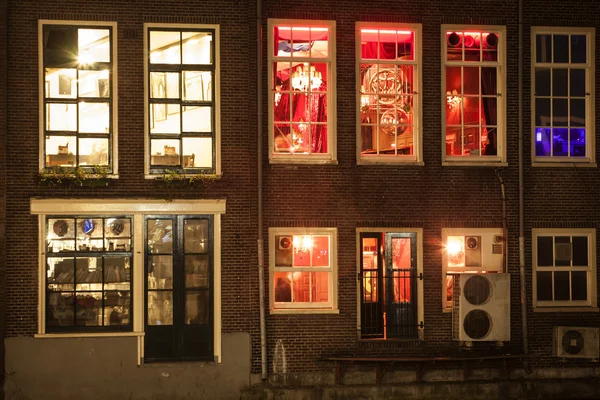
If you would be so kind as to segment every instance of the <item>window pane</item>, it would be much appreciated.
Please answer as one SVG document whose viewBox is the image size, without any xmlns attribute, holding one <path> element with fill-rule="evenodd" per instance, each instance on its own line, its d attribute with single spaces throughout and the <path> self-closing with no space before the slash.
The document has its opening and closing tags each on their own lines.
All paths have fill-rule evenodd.
<svg viewBox="0 0 600 400">
<path fill-rule="evenodd" d="M 106 138 L 87 138 L 79 140 L 79 165 L 108 165 L 109 157 L 108 152 L 109 140 Z"/>
<path fill-rule="evenodd" d="M 104 326 L 115 326 L 128 325 L 131 323 L 130 300 L 130 293 L 126 291 L 120 291 L 116 292 L 105 292 L 104 302 L 105 306 L 104 311 Z"/>
<path fill-rule="evenodd" d="M 275 266 L 292 266 L 293 242 L 293 237 L 286 235 L 276 235 L 275 238 Z"/>
<path fill-rule="evenodd" d="M 311 288 L 310 280 L 311 276 L 311 272 L 294 272 L 292 275 L 293 285 L 292 302 L 310 302 Z"/>
<path fill-rule="evenodd" d="M 183 113 L 183 132 L 212 132 L 212 107 L 184 106 L 182 107 Z"/>
<path fill-rule="evenodd" d="M 553 38 L 554 42 L 553 46 L 554 52 L 554 63 L 569 63 L 569 35 L 554 35 Z"/>
<path fill-rule="evenodd" d="M 553 266 L 553 237 L 549 236 L 537 236 L 537 266 Z"/>
<path fill-rule="evenodd" d="M 168 133 L 177 134 L 181 133 L 180 118 L 179 104 L 164 104 L 156 103 L 150 105 L 151 121 L 151 126 L 150 133 Z"/>
<path fill-rule="evenodd" d="M 461 128 L 446 128 L 446 155 L 462 155 L 462 132 Z"/>
<path fill-rule="evenodd" d="M 131 238 L 131 220 L 128 218 L 107 218 L 105 221 L 104 233 L 106 238 L 109 239 L 117 240 L 121 238 Z"/>
<path fill-rule="evenodd" d="M 480 77 L 479 73 L 480 73 L 479 67 L 463 67 L 463 83 L 464 81 L 463 92 L 465 94 L 475 94 L 475 95 L 480 93 Z"/>
<path fill-rule="evenodd" d="M 212 138 L 183 138 L 183 168 L 210 168 L 213 164 L 213 142 Z"/>
<path fill-rule="evenodd" d="M 329 273 L 325 272 L 315 272 L 311 274 L 312 288 L 312 303 L 328 302 L 329 298 Z"/>
<path fill-rule="evenodd" d="M 75 262 L 74 258 L 47 257 L 47 282 L 49 290 L 60 291 L 74 290 L 75 274 Z M 63 248 L 54 247 L 55 251 L 61 251 Z"/>
<path fill-rule="evenodd" d="M 170 291 L 162 291 L 148 290 L 147 294 L 148 298 L 147 311 L 148 315 L 147 316 L 148 325 L 173 325 L 173 293 Z"/>
<path fill-rule="evenodd" d="M 150 98 L 179 98 L 179 73 L 151 72 L 150 75 Z"/>
<path fill-rule="evenodd" d="M 183 71 L 184 87 L 183 100 L 190 101 L 212 101 L 212 73 L 207 71 Z"/>
<path fill-rule="evenodd" d="M 56 67 L 75 66 L 78 62 L 78 29 L 72 26 L 44 26 L 44 38 L 43 42 L 44 50 L 44 63 L 49 66 Z"/>
<path fill-rule="evenodd" d="M 572 300 L 576 301 L 577 300 L 584 300 L 584 301 L 588 299 L 587 292 L 587 277 L 588 273 L 584 271 L 571 271 L 572 295 Z"/>
<path fill-rule="evenodd" d="M 553 118 L 552 117 L 553 126 L 568 126 L 568 99 L 558 99 L 554 98 L 552 102 L 552 106 Z"/>
<path fill-rule="evenodd" d="M 315 27 L 311 27 L 310 30 L 310 42 L 312 42 L 312 46 L 310 48 L 310 57 L 315 58 L 324 58 L 329 57 L 328 44 L 329 32 L 329 28 Z M 302 31 L 295 29 L 293 31 L 293 39 L 294 43 L 305 42 Z"/>
<path fill-rule="evenodd" d="M 171 220 L 149 220 L 147 223 L 147 230 L 148 246 L 151 253 L 172 253 L 172 224 Z M 164 258 L 159 260 L 164 261 Z"/>
<path fill-rule="evenodd" d="M 183 52 L 183 64 L 206 64 L 208 65 L 212 63 L 212 56 L 211 52 L 212 46 L 212 34 L 205 32 L 182 32 Z"/>
<path fill-rule="evenodd" d="M 148 289 L 173 289 L 173 257 L 169 255 L 169 256 L 164 255 L 162 256 L 148 256 Z M 168 252 L 170 244 L 160 243 L 157 245 L 153 245 L 152 252 Z M 162 248 L 158 247 L 162 245 Z"/>
<path fill-rule="evenodd" d="M 547 68 L 535 68 L 535 96 L 550 96 L 550 90 L 551 86 L 550 81 L 551 69 Z"/>
<path fill-rule="evenodd" d="M 465 57 L 465 61 L 481 61 L 480 44 L 480 37 L 479 33 L 469 33 L 465 32 L 464 37 Z"/>
<path fill-rule="evenodd" d="M 586 146 L 585 133 L 585 129 L 570 129 L 571 151 L 571 155 L 575 157 L 586 157 Z"/>
<path fill-rule="evenodd" d="M 109 103 L 99 103 L 79 102 L 79 132 L 84 133 L 109 133 L 110 129 L 110 110 Z"/>
<path fill-rule="evenodd" d="M 209 323 L 210 313 L 210 308 L 209 291 L 202 291 L 200 292 L 190 292 L 186 293 L 185 320 L 187 325 L 205 325 Z"/>
<path fill-rule="evenodd" d="M 180 166 L 180 140 L 151 139 L 151 165 L 176 166 Z"/>
<path fill-rule="evenodd" d="M 544 34 L 546 35 L 536 35 L 536 62 L 548 63 L 552 61 L 552 35 Z"/>
<path fill-rule="evenodd" d="M 570 273 L 566 271 L 555 271 L 554 274 L 554 301 L 566 301 L 570 300 Z"/>
<path fill-rule="evenodd" d="M 329 236 L 313 236 L 312 264 L 312 266 L 319 267 L 326 267 L 330 265 L 329 258 L 330 257 L 329 250 Z"/>
<path fill-rule="evenodd" d="M 556 68 L 552 70 L 552 96 L 568 96 L 568 69 L 556 69 Z"/>
<path fill-rule="evenodd" d="M 535 98 L 535 114 L 536 120 L 535 122 L 536 126 L 551 126 L 550 109 L 550 99 L 545 99 Z"/>
<path fill-rule="evenodd" d="M 555 266 L 567 266 L 571 265 L 571 244 L 570 237 L 566 236 L 558 236 L 554 238 L 555 242 L 555 250 L 554 248 L 555 256 Z"/>
<path fill-rule="evenodd" d="M 46 136 L 46 166 L 50 167 L 61 166 L 76 166 L 76 138 L 73 136 Z"/>
<path fill-rule="evenodd" d="M 103 322 L 102 311 L 102 292 L 89 292 L 87 293 L 77 293 L 76 298 L 75 315 L 76 313 L 76 326 L 101 326 Z"/>
<path fill-rule="evenodd" d="M 275 272 L 274 275 L 274 302 L 292 302 L 291 285 L 291 280 L 289 276 L 287 276 L 292 274 L 290 273 Z"/>
<path fill-rule="evenodd" d="M 411 238 L 391 238 L 392 244 L 392 269 L 411 269 L 411 260 L 412 256 L 411 251 Z"/>
<path fill-rule="evenodd" d="M 77 76 L 77 69 L 45 68 L 45 98 L 76 98 Z"/>
<path fill-rule="evenodd" d="M 385 60 L 386 59 L 397 59 L 397 39 L 395 30 L 380 30 L 379 34 L 380 44 L 379 55 L 379 59 Z"/>
<path fill-rule="evenodd" d="M 105 290 L 130 290 L 131 270 L 131 258 L 128 256 L 113 256 L 104 258 L 104 276 Z"/>
<path fill-rule="evenodd" d="M 107 29 L 79 29 L 78 32 L 79 58 L 79 64 L 91 64 L 99 62 L 105 62 L 107 63 L 111 61 L 110 54 L 110 31 Z"/>
<path fill-rule="evenodd" d="M 536 156 L 551 156 L 551 129 L 545 129 L 537 128 L 535 131 L 535 151 Z"/>
<path fill-rule="evenodd" d="M 586 99 L 570 99 L 570 126 L 585 126 L 586 120 L 586 114 L 585 116 L 586 108 Z"/>
<path fill-rule="evenodd" d="M 150 64 L 181 64 L 180 32 L 156 31 L 150 31 Z"/>
<path fill-rule="evenodd" d="M 74 325 L 74 305 L 75 305 L 73 293 L 48 293 L 48 303 L 46 311 L 46 323 L 48 327 L 60 326 L 62 327 Z"/>
<path fill-rule="evenodd" d="M 446 91 L 447 95 L 456 95 L 456 94 L 460 95 L 462 92 L 462 83 L 461 67 L 446 67 Z"/>
<path fill-rule="evenodd" d="M 587 236 L 573 236 L 572 238 L 573 266 L 588 266 L 588 240 Z"/>
<path fill-rule="evenodd" d="M 294 267 L 309 267 L 311 264 L 311 252 L 314 245 L 313 241 L 312 236 L 308 235 L 293 235 Z"/>
<path fill-rule="evenodd" d="M 207 247 L 208 241 L 208 220 L 186 219 L 184 222 L 184 251 L 187 253 L 205 253 L 208 251 Z"/>
<path fill-rule="evenodd" d="M 586 88 L 586 71 L 582 69 L 570 69 L 570 96 L 574 96 L 581 97 L 585 96 Z"/>
<path fill-rule="evenodd" d="M 77 106 L 73 104 L 46 103 L 46 127 L 48 131 L 77 131 Z"/>
<path fill-rule="evenodd" d="M 209 262 L 208 255 L 185 255 L 185 288 L 209 288 Z"/>
<path fill-rule="evenodd" d="M 110 96 L 109 70 L 79 70 L 79 97 L 97 97 L 106 98 Z"/>
<path fill-rule="evenodd" d="M 538 277 L 536 282 L 537 286 L 537 301 L 553 301 L 552 276 L 552 272 L 537 272 L 536 276 Z"/>
<path fill-rule="evenodd" d="M 559 129 L 555 128 L 556 129 L 552 129 L 552 144 L 553 148 L 552 150 L 554 156 L 568 156 L 569 145 L 568 138 L 568 129 L 563 128 Z"/>
<path fill-rule="evenodd" d="M 587 59 L 586 55 L 587 51 L 586 44 L 586 35 L 571 35 L 571 63 L 586 63 Z"/>
</svg>

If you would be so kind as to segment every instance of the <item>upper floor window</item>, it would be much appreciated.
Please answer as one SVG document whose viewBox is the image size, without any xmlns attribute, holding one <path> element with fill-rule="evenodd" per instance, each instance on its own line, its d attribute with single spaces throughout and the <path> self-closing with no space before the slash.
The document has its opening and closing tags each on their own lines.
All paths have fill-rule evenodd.
<svg viewBox="0 0 600 400">
<path fill-rule="evenodd" d="M 219 173 L 219 87 L 218 26 L 183 26 L 146 24 L 145 47 L 147 52 L 146 63 L 146 122 L 148 163 L 146 173 L 162 173 L 166 170 L 175 170 L 188 173 Z"/>
<path fill-rule="evenodd" d="M 457 26 L 442 26 L 443 92 L 443 116 L 445 123 L 444 161 L 450 163 L 496 163 L 505 161 L 505 129 L 504 125 L 505 113 L 505 79 L 506 75 L 505 60 L 505 28 L 496 26 L 479 27 Z"/>
<path fill-rule="evenodd" d="M 533 229 L 533 307 L 540 309 L 547 307 L 596 307 L 596 257 L 595 252 L 596 244 L 595 229 Z"/>
<path fill-rule="evenodd" d="M 418 95 L 420 71 L 420 25 L 400 25 L 358 23 L 357 27 L 358 87 L 358 108 L 360 117 L 359 128 L 359 156 L 360 162 L 381 162 L 420 161 L 419 149 L 420 128 Z"/>
<path fill-rule="evenodd" d="M 335 21 L 293 21 L 269 20 L 269 86 L 270 90 L 269 105 L 269 150 L 269 158 L 272 163 L 321 163 L 336 161 L 335 122 L 335 102 L 333 97 L 335 92 Z"/>
<path fill-rule="evenodd" d="M 545 28 L 533 27 L 532 32 L 532 62 L 533 122 L 532 148 L 534 162 L 594 162 L 594 113 L 592 92 L 594 87 L 593 78 L 594 28 Z"/>
<path fill-rule="evenodd" d="M 85 167 L 101 166 L 116 174 L 116 113 L 116 23 L 98 22 L 70 22 L 66 24 L 62 21 L 39 21 L 39 46 L 42 80 L 40 118 L 41 146 L 41 167 Z"/>
<path fill-rule="evenodd" d="M 272 311 L 295 312 L 299 311 L 312 312 L 337 312 L 337 230 L 333 228 L 269 228 L 270 278 L 271 282 L 270 303 Z"/>
</svg>

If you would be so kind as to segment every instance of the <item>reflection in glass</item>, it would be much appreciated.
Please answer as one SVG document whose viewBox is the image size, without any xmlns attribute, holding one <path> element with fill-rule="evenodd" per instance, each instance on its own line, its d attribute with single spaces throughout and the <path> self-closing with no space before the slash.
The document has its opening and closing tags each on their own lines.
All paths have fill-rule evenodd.
<svg viewBox="0 0 600 400">
<path fill-rule="evenodd" d="M 170 256 L 148 256 L 148 289 L 173 289 L 173 257 L 169 255 Z"/>
<path fill-rule="evenodd" d="M 169 254 L 172 253 L 173 246 L 172 239 L 172 221 L 170 220 L 148 220 L 147 227 L 148 248 L 151 253 L 165 253 Z"/>
<path fill-rule="evenodd" d="M 185 315 L 185 321 L 187 325 L 209 324 L 209 294 L 206 290 L 201 292 L 186 292 Z"/>
<path fill-rule="evenodd" d="M 202 219 L 186 219 L 184 222 L 184 249 L 185 253 L 203 253 L 207 252 L 208 234 L 208 220 Z"/>
<path fill-rule="evenodd" d="M 148 298 L 147 311 L 147 317 L 148 325 L 173 325 L 173 293 L 170 291 L 162 291 L 148 290 L 147 294 Z"/>
</svg>

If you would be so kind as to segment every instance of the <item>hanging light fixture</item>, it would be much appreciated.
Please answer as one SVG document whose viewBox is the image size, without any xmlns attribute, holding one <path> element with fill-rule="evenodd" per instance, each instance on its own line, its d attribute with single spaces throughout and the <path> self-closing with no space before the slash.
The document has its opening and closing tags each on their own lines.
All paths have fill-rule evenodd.
<svg viewBox="0 0 600 400">
<path fill-rule="evenodd" d="M 322 82 L 322 73 L 316 70 L 315 66 L 308 67 L 308 63 L 304 63 L 303 65 L 299 65 L 293 73 L 292 72 L 291 84 L 294 89 L 301 91 L 306 91 L 310 88 L 312 90 L 316 90 L 321 86 Z"/>
</svg>

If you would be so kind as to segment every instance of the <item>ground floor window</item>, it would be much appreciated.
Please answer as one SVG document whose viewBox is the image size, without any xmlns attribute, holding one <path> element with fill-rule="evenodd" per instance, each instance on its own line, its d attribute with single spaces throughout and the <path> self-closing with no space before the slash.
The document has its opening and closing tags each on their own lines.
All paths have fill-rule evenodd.
<svg viewBox="0 0 600 400">
<path fill-rule="evenodd" d="M 423 326 L 422 285 L 421 240 L 420 231 L 384 231 L 371 230 L 359 232 L 360 258 L 359 262 L 360 334 L 361 339 L 420 339 Z"/>
</svg>

